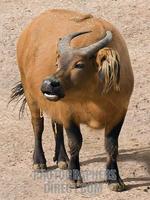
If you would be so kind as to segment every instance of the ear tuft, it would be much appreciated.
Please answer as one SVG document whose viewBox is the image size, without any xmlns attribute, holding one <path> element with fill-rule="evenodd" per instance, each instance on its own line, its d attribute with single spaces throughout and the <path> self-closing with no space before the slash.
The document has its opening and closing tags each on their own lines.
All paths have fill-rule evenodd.
<svg viewBox="0 0 150 200">
<path fill-rule="evenodd" d="M 108 93 L 112 88 L 115 91 L 120 91 L 120 85 L 119 87 L 120 77 L 120 61 L 118 53 L 114 50 L 110 48 L 104 48 L 98 51 L 97 56 L 96 61 L 99 67 L 99 76 L 102 77 L 103 77 L 104 83 L 103 94 L 106 93 Z"/>
</svg>

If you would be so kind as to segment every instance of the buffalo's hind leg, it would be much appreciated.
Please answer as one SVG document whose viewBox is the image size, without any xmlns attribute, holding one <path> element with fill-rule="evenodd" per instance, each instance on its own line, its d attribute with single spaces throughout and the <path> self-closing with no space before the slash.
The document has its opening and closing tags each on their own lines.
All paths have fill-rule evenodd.
<svg viewBox="0 0 150 200">
<path fill-rule="evenodd" d="M 63 129 L 63 125 L 56 122 L 52 120 L 52 127 L 54 132 L 55 140 L 55 154 L 53 159 L 55 163 L 55 161 L 56 161 L 59 168 L 62 169 L 67 169 L 68 165 L 69 159 L 67 155 L 64 143 L 64 136 Z"/>
<path fill-rule="evenodd" d="M 27 102 L 31 113 L 31 120 L 33 128 L 34 134 L 35 143 L 34 144 L 33 162 L 33 167 L 35 171 L 41 172 L 46 170 L 47 169 L 45 156 L 44 153 L 42 143 L 42 135 L 44 128 L 44 117 L 41 117 L 40 114 L 40 110 L 37 105 L 35 101 L 31 100 L 31 98 L 30 98 L 26 95 Z"/>
<path fill-rule="evenodd" d="M 121 191 L 125 190 L 125 185 L 120 177 L 117 163 L 118 149 L 118 140 L 119 134 L 121 130 L 124 121 L 124 117 L 119 123 L 110 130 L 108 127 L 106 127 L 105 132 L 105 146 L 108 157 L 107 155 L 106 175 L 106 177 L 109 188 L 114 191 Z"/>
</svg>

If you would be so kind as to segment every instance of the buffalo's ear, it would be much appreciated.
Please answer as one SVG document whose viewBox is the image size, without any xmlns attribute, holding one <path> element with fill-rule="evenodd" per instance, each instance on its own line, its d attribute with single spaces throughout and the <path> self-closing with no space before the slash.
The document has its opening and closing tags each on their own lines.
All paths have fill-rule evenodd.
<svg viewBox="0 0 150 200">
<path fill-rule="evenodd" d="M 117 51 L 112 49 L 113 48 L 104 48 L 100 50 L 99 50 L 96 56 L 96 62 L 98 66 L 98 73 L 100 80 L 104 81 L 104 84 L 103 93 L 107 93 L 112 89 L 116 91 L 120 91 L 119 83 L 120 81 L 120 60 L 119 55 Z"/>
</svg>

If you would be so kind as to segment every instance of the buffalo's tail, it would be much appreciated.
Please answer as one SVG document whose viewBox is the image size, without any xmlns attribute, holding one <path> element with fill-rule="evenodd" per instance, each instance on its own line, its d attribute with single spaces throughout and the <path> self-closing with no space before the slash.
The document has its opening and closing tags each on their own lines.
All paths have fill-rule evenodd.
<svg viewBox="0 0 150 200">
<path fill-rule="evenodd" d="M 16 85 L 16 86 L 12 88 L 11 93 L 11 94 L 10 98 L 9 103 L 14 102 L 12 101 L 16 102 L 17 105 L 20 101 L 22 101 L 19 111 L 19 118 L 21 118 L 23 116 L 25 108 L 26 102 L 27 102 L 24 94 L 24 90 L 21 82 L 20 80 Z"/>
</svg>

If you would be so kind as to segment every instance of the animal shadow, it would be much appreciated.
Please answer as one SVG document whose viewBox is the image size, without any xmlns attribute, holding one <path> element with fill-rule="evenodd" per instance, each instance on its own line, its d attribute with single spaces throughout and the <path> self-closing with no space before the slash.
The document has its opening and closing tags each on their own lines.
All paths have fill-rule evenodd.
<svg viewBox="0 0 150 200">
<path fill-rule="evenodd" d="M 145 186 L 150 186 L 150 147 L 144 147 L 146 148 L 142 148 L 122 149 L 119 151 L 119 156 L 118 161 L 121 162 L 126 163 L 129 161 L 134 161 L 139 163 L 143 163 L 143 164 L 146 168 L 148 176 L 146 177 L 140 176 L 138 178 L 136 174 L 136 177 L 131 176 L 133 177 L 125 178 L 124 181 L 127 182 L 135 182 L 137 183 L 132 183 L 127 185 L 127 189 L 129 190 L 131 189 L 140 187 Z M 81 165 L 87 165 L 91 163 L 102 162 L 106 162 L 106 155 L 105 153 L 101 153 L 94 156 L 96 158 L 94 158 L 81 162 Z M 88 183 L 87 181 L 87 184 L 94 184 L 98 182 L 94 182 Z M 99 183 L 102 183 L 102 181 L 99 181 Z"/>
</svg>

